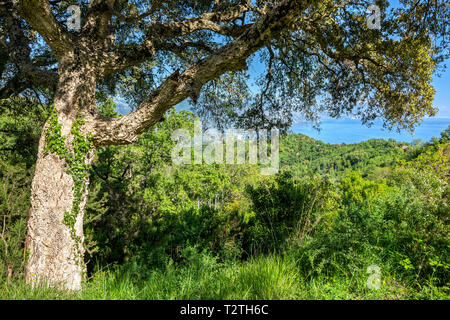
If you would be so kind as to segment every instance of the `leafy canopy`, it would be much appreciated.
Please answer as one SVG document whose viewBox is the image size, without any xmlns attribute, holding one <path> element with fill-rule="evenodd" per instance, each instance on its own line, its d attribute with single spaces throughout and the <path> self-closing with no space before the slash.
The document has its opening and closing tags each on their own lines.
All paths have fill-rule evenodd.
<svg viewBox="0 0 450 320">
<path fill-rule="evenodd" d="M 369 29 L 367 21 L 371 14 L 366 11 L 373 1 L 340 1 L 336 0 L 314 1 L 173 1 L 125 0 L 59 1 L 34 0 L 3 2 L 0 8 L 0 97 L 19 95 L 35 100 L 52 101 L 61 67 L 61 53 L 69 43 L 75 45 L 81 56 L 85 48 L 89 59 L 105 66 L 98 75 L 96 102 L 104 102 L 110 97 L 122 97 L 134 108 L 140 108 L 145 100 L 154 97 L 160 87 L 170 75 L 206 64 L 207 58 L 222 58 L 229 54 L 243 55 L 233 57 L 223 66 L 194 85 L 189 93 L 195 113 L 220 126 L 235 124 L 245 127 L 269 127 L 273 125 L 284 128 L 290 125 L 294 116 L 300 114 L 308 119 L 318 119 L 318 114 L 325 113 L 337 117 L 345 114 L 359 117 L 365 123 L 382 116 L 386 125 L 411 128 L 425 116 L 435 114 L 432 104 L 435 91 L 431 84 L 433 73 L 437 72 L 448 55 L 449 19 L 449 5 L 447 1 L 429 1 L 403 0 L 394 7 L 386 0 L 375 1 L 381 12 L 381 29 Z M 68 5 L 78 5 L 81 10 L 81 31 L 67 31 L 66 21 L 71 16 L 67 11 Z M 287 8 L 283 16 L 295 15 L 295 19 L 280 22 L 264 29 L 263 25 L 278 8 Z M 252 83 L 251 72 L 245 69 L 251 60 L 263 66 L 256 83 Z M 45 11 L 50 22 L 45 26 L 32 11 L 32 5 Z M 59 38 L 46 33 L 53 27 L 58 30 Z M 251 32 L 265 29 L 268 34 L 260 35 Z M 294 5 L 305 10 L 295 12 Z"/>
</svg>

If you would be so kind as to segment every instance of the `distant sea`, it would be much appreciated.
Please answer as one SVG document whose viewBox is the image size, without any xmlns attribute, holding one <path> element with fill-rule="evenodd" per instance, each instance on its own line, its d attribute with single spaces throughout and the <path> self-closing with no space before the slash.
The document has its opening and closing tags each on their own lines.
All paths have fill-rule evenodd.
<svg viewBox="0 0 450 320">
<path fill-rule="evenodd" d="M 387 129 L 383 129 L 381 121 L 375 121 L 371 127 L 364 126 L 359 119 L 330 119 L 322 120 L 320 128 L 320 132 L 313 128 L 311 123 L 305 122 L 297 123 L 293 124 L 291 128 L 292 132 L 304 134 L 315 139 L 328 143 L 337 144 L 345 143 L 347 144 L 360 142 L 372 139 L 393 139 L 400 142 L 411 142 L 415 139 L 420 139 L 425 142 L 429 141 L 432 137 L 440 138 L 440 133 L 446 129 L 450 124 L 450 118 L 427 118 L 422 121 L 420 125 L 415 128 L 414 135 L 411 135 L 408 131 L 403 130 L 399 133 L 395 130 L 390 131 Z"/>
</svg>

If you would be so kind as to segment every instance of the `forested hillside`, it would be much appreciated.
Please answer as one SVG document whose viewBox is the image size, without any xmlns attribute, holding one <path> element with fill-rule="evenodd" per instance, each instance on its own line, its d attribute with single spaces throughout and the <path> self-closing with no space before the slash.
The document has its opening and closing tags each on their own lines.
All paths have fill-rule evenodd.
<svg viewBox="0 0 450 320">
<path fill-rule="evenodd" d="M 81 292 L 74 294 L 41 289 L 30 290 L 22 283 L 24 266 L 27 256 L 24 247 L 30 188 L 40 130 L 49 113 L 47 108 L 32 108 L 24 115 L 27 104 L 19 100 L 2 100 L 0 120 L 0 298 L 28 297 L 47 298 L 75 297 L 88 298 L 238 298 L 260 299 L 283 298 L 449 298 L 449 214 L 450 128 L 432 141 L 422 145 L 413 145 L 394 141 L 372 140 L 350 145 L 331 145 L 297 134 L 281 136 L 279 175 L 262 176 L 257 165 L 173 165 L 170 156 L 174 143 L 170 138 L 173 131 L 179 127 L 193 131 L 194 114 L 170 110 L 165 120 L 143 134 L 134 145 L 126 146 L 106 146 L 97 150 L 90 174 L 90 193 L 86 210 L 85 231 L 89 279 Z M 380 289 L 368 288 L 367 279 L 377 269 L 380 273 Z M 111 101 L 104 101 L 100 112 L 119 118 Z"/>
<path fill-rule="evenodd" d="M 345 145 L 329 144 L 313 139 L 301 134 L 289 134 L 282 140 L 281 159 L 281 165 L 302 174 L 314 173 L 329 174 L 332 176 L 338 176 L 349 171 L 361 171 L 364 177 L 392 167 L 396 162 L 404 157 L 406 151 L 411 147 L 404 143 L 391 140 L 374 139 L 360 143 Z"/>
</svg>

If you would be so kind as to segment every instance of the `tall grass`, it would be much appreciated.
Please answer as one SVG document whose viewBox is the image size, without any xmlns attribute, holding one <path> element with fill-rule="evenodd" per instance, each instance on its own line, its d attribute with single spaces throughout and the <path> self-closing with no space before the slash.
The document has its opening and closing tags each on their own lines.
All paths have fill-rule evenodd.
<svg viewBox="0 0 450 320">
<path fill-rule="evenodd" d="M 363 269 L 356 271 L 352 276 L 328 277 L 321 275 L 313 277 L 306 277 L 300 273 L 295 259 L 276 255 L 255 258 L 245 262 L 222 264 L 217 263 L 214 258 L 204 254 L 198 261 L 184 266 L 169 264 L 163 269 L 144 270 L 142 266 L 131 266 L 115 268 L 105 271 L 98 271 L 84 284 L 83 289 L 78 292 L 63 291 L 41 285 L 32 288 L 19 279 L 11 280 L 0 280 L 0 299 L 76 299 L 97 300 L 134 299 L 145 300 L 162 299 L 166 300 L 181 299 L 306 299 L 444 299 L 450 298 L 448 292 L 429 286 L 417 290 L 411 285 L 401 283 L 392 275 L 384 273 L 382 277 L 382 284 L 379 290 L 369 289 L 366 284 L 368 276 Z"/>
</svg>

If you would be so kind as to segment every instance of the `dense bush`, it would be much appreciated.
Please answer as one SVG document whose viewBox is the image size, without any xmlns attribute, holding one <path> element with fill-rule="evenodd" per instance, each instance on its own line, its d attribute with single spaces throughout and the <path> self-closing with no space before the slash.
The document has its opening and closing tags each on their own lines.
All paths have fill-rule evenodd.
<svg viewBox="0 0 450 320">
<path fill-rule="evenodd" d="M 331 274 L 338 272 L 349 275 L 364 269 L 373 264 L 384 266 L 412 283 L 418 284 L 431 283 L 442 286 L 448 286 L 450 266 L 448 227 L 449 209 L 447 196 L 442 185 L 435 185 L 424 193 L 420 189 L 423 184 L 434 185 L 424 180 L 436 178 L 435 174 L 431 176 L 411 169 L 398 169 L 394 170 L 387 183 L 361 180 L 359 184 L 352 173 L 352 183 L 348 185 L 345 177 L 341 182 L 341 202 L 338 215 L 335 216 L 331 228 L 321 225 L 312 237 L 296 248 L 301 267 L 308 273 L 318 274 L 324 272 Z M 402 175 L 402 184 L 397 184 L 398 175 Z M 411 180 L 407 179 L 405 171 L 406 170 Z M 440 199 L 431 199 L 431 195 Z M 351 185 L 351 192 L 347 189 Z"/>
<path fill-rule="evenodd" d="M 193 120 L 191 113 L 183 112 L 177 114 L 170 112 L 166 120 L 142 135 L 134 145 L 123 147 L 108 147 L 98 150 L 97 157 L 92 169 L 90 195 L 88 200 L 86 229 L 88 250 L 91 254 L 91 265 L 107 263 L 118 264 L 133 259 L 148 266 L 164 266 L 169 260 L 182 261 L 181 252 L 186 246 L 193 246 L 201 250 L 208 250 L 223 260 L 242 255 L 241 243 L 245 226 L 246 212 L 241 209 L 250 201 L 245 193 L 245 185 L 254 183 L 259 175 L 257 166 L 197 165 L 172 166 L 170 153 L 174 145 L 170 138 L 173 131 L 180 128 L 192 130 Z"/>
<path fill-rule="evenodd" d="M 317 177 L 293 178 L 291 171 L 284 171 L 272 179 L 261 181 L 256 187 L 249 187 L 247 191 L 252 201 L 252 214 L 246 236 L 248 249 L 257 252 L 266 252 L 282 251 L 290 241 L 300 242 L 312 234 L 319 223 L 327 224 L 327 220 L 335 213 L 332 183 L 326 178 Z"/>
</svg>

